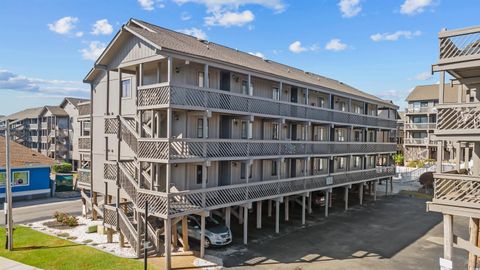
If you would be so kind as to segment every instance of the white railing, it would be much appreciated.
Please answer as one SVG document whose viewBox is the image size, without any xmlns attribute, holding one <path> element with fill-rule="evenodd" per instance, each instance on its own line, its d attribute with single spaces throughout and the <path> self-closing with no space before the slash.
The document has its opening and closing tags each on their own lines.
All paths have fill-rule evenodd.
<svg viewBox="0 0 480 270">
<path fill-rule="evenodd" d="M 405 109 L 406 113 L 434 113 L 436 112 L 436 108 L 434 107 L 410 107 Z"/>
<path fill-rule="evenodd" d="M 293 103 L 254 96 L 250 96 L 213 89 L 207 88 L 201 88 L 193 86 L 174 86 L 167 83 L 156 84 L 138 87 L 138 106 L 140 110 L 164 107 L 168 106 L 186 108 L 186 109 L 215 110 L 221 112 L 235 111 L 244 113 L 246 112 L 261 115 L 272 115 L 278 117 L 289 117 L 356 125 L 389 128 L 396 128 L 396 120 L 376 116 L 372 116 L 347 112 L 301 104 Z"/>
<path fill-rule="evenodd" d="M 404 125 L 405 129 L 435 129 L 436 127 L 436 123 L 405 123 Z"/>
<path fill-rule="evenodd" d="M 480 27 L 473 27 L 471 28 L 448 31 L 443 31 L 439 33 L 440 45 L 439 62 L 440 64 L 445 63 L 469 60 L 480 59 Z"/>
<path fill-rule="evenodd" d="M 439 109 L 436 133 L 455 133 L 466 134 L 466 132 L 480 132 L 480 103 L 464 103 L 460 104 L 443 104 L 437 109 Z"/>
<path fill-rule="evenodd" d="M 162 139 L 142 138 L 138 140 L 138 150 L 137 154 L 139 159 L 172 160 L 190 159 L 207 158 L 213 160 L 220 158 L 226 158 L 239 159 L 249 157 L 266 157 L 281 156 L 286 157 L 291 156 L 314 155 L 339 154 L 356 154 L 379 153 L 388 153 L 396 151 L 396 143 L 345 142 L 315 141 L 286 141 L 264 140 L 247 140 L 225 139 Z"/>
<path fill-rule="evenodd" d="M 405 144 L 421 144 L 419 145 L 433 144 L 433 141 L 431 140 L 427 137 L 428 138 L 405 138 L 404 141 Z"/>
</svg>

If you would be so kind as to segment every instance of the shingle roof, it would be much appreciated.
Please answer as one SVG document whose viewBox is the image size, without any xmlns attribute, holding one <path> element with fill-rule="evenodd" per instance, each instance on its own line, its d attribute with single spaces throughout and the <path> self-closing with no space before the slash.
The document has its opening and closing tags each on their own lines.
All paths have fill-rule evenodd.
<svg viewBox="0 0 480 270">
<path fill-rule="evenodd" d="M 12 120 L 16 120 L 30 118 L 37 118 L 42 110 L 44 108 L 42 107 L 38 107 L 34 108 L 29 108 L 12 114 L 4 117 L 4 118 Z"/>
<path fill-rule="evenodd" d="M 431 85 L 424 85 L 416 86 L 410 93 L 407 97 L 405 101 L 410 101 L 433 100 L 439 100 L 439 84 L 433 84 Z M 457 86 L 453 87 L 449 84 L 445 84 L 445 95 L 444 102 L 457 102 L 458 91 Z"/>
<path fill-rule="evenodd" d="M 11 168 L 20 168 L 24 167 L 45 165 L 46 166 L 50 166 L 54 164 L 54 160 L 37 152 L 26 147 L 11 140 L 10 145 L 10 152 Z M 0 136 L 0 167 L 5 168 L 6 164 L 5 157 L 6 159 L 5 137 Z"/>
<path fill-rule="evenodd" d="M 78 103 L 89 101 L 89 99 L 77 98 L 70 97 L 66 97 L 65 100 L 67 100 L 71 103 L 76 107 L 78 106 Z"/>
<path fill-rule="evenodd" d="M 154 25 L 140 20 L 133 19 L 127 24 L 127 29 L 151 42 L 160 48 L 205 58 L 220 62 L 239 66 L 276 76 L 284 77 L 292 80 L 321 87 L 335 90 L 390 105 L 390 102 L 359 90 L 342 82 L 309 72 L 269 60 L 264 59 L 244 52 L 211 42 L 202 41 L 192 36 L 177 32 Z"/>
<path fill-rule="evenodd" d="M 59 116 L 68 116 L 68 113 L 62 108 L 58 106 L 45 106 L 44 108 L 52 113 L 52 115 Z"/>
</svg>

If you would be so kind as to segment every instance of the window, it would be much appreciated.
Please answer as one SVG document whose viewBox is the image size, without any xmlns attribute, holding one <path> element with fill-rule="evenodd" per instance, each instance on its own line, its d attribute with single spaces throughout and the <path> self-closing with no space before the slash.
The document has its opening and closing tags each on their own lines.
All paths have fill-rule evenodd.
<svg viewBox="0 0 480 270">
<path fill-rule="evenodd" d="M 247 123 L 246 121 L 242 121 L 241 124 L 241 138 L 243 139 L 247 139 L 248 134 L 247 131 Z"/>
<path fill-rule="evenodd" d="M 277 176 L 277 165 L 278 167 L 277 161 L 272 161 L 271 172 L 271 176 Z"/>
<path fill-rule="evenodd" d="M 204 76 L 205 73 L 203 72 L 198 72 L 198 87 L 205 87 Z"/>
<path fill-rule="evenodd" d="M 241 177 L 239 178 L 244 179 L 245 179 L 246 173 L 246 166 L 247 166 L 245 162 L 241 162 L 241 167 L 240 165 L 241 173 Z M 252 165 L 249 165 L 249 179 L 252 178 Z"/>
<path fill-rule="evenodd" d="M 337 134 L 337 141 L 342 142 L 346 141 L 346 133 L 344 129 L 337 129 L 335 130 Z"/>
<path fill-rule="evenodd" d="M 272 92 L 272 96 L 273 94 L 272 98 L 275 100 L 280 100 L 280 91 L 278 87 L 273 87 Z"/>
<path fill-rule="evenodd" d="M 338 158 L 338 169 L 344 169 L 345 167 L 345 159 L 347 158 L 343 157 L 339 157 L 341 158 Z"/>
<path fill-rule="evenodd" d="M 324 107 L 324 103 L 325 101 L 323 97 L 317 97 L 318 108 L 319 107 Z"/>
<path fill-rule="evenodd" d="M 248 81 L 243 80 L 242 83 L 242 94 L 247 95 L 248 95 L 247 82 Z"/>
<path fill-rule="evenodd" d="M 198 118 L 197 121 L 197 138 L 203 138 L 204 131 L 203 127 L 204 121 L 203 123 L 203 118 Z"/>
<path fill-rule="evenodd" d="M 130 98 L 131 96 L 131 80 L 129 79 L 125 80 L 122 80 L 122 98 Z"/>
<path fill-rule="evenodd" d="M 201 165 L 197 165 L 196 168 L 196 183 L 198 184 L 202 184 L 203 174 L 203 166 Z"/>
<path fill-rule="evenodd" d="M 360 142 L 361 140 L 361 132 L 357 130 L 355 131 L 354 132 L 354 141 L 356 142 Z"/>
<path fill-rule="evenodd" d="M 89 136 L 90 134 L 90 121 L 84 121 L 82 122 L 83 136 Z"/>
<path fill-rule="evenodd" d="M 359 156 L 355 156 L 354 159 L 354 166 L 355 168 L 359 168 L 361 165 L 361 158 Z"/>
<path fill-rule="evenodd" d="M 323 159 L 319 158 L 314 158 L 313 161 L 313 170 L 314 174 L 320 172 L 324 169 Z"/>
<path fill-rule="evenodd" d="M 278 140 L 279 138 L 278 133 L 279 135 L 279 125 L 277 123 L 273 123 L 275 124 L 272 124 L 272 139 L 274 140 Z"/>
<path fill-rule="evenodd" d="M 323 141 L 325 138 L 325 131 L 326 131 L 323 127 L 319 126 L 315 126 L 314 128 L 314 132 L 313 139 L 315 141 Z"/>
</svg>

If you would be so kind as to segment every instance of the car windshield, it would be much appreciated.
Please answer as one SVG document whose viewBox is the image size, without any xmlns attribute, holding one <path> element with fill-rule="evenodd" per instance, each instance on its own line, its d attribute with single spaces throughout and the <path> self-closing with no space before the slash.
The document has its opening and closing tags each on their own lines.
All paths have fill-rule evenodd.
<svg viewBox="0 0 480 270">
<path fill-rule="evenodd" d="M 206 225 L 205 223 L 206 228 L 215 227 L 221 224 L 220 223 L 220 222 L 215 219 L 211 217 L 209 217 L 205 219 Z"/>
</svg>

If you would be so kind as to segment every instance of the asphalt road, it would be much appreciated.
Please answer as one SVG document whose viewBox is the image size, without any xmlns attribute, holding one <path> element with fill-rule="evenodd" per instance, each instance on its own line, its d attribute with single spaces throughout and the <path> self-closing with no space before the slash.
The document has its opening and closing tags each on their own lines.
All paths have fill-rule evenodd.
<svg viewBox="0 0 480 270">
<path fill-rule="evenodd" d="M 30 201 L 26 201 L 14 203 L 14 207 L 13 212 L 14 223 L 26 223 L 51 218 L 55 211 L 59 211 L 66 212 L 71 214 L 80 215 L 81 213 L 81 200 L 77 198 L 73 199 L 60 199 L 53 198 L 49 199 L 37 200 Z M 5 222 L 3 206 L 3 201 L 0 207 L 1 215 L 0 226 L 4 226 Z"/>
<path fill-rule="evenodd" d="M 209 254 L 222 258 L 225 268 L 232 269 L 333 269 L 364 269 L 373 270 L 396 269 L 400 270 L 429 269 L 439 269 L 438 259 L 443 255 L 442 239 L 443 235 L 442 218 L 439 213 L 426 213 L 425 208 L 425 200 L 396 195 L 374 201 L 370 200 L 363 206 L 351 202 L 352 207 L 346 213 L 338 204 L 328 218 L 324 218 L 322 209 L 314 209 L 314 215 L 308 215 L 306 228 L 300 225 L 300 210 L 293 210 L 290 222 L 281 221 L 281 230 L 279 235 L 274 233 L 274 218 L 263 217 L 263 229 L 255 229 L 255 212 L 249 214 L 249 243 L 247 248 L 241 243 L 242 227 L 234 222 L 233 232 L 235 243 L 229 248 L 223 248 L 206 251 Z M 454 233 L 467 240 L 468 220 L 464 218 L 455 218 Z M 454 247 L 454 269 L 466 269 L 467 253 Z"/>
</svg>

